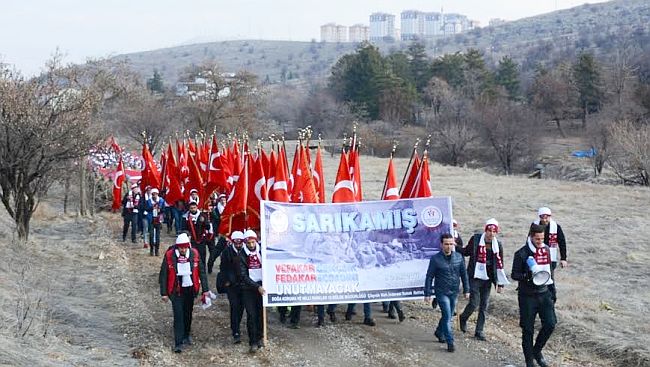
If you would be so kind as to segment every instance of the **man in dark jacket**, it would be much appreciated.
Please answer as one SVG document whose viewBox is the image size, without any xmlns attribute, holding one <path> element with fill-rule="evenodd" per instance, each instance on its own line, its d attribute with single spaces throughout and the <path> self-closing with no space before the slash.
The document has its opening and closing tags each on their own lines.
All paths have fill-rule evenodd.
<svg viewBox="0 0 650 367">
<path fill-rule="evenodd" d="M 492 285 L 496 286 L 497 293 L 501 293 L 505 285 L 509 284 L 503 268 L 503 249 L 502 242 L 497 240 L 497 234 L 499 230 L 498 222 L 493 218 L 486 222 L 483 234 L 476 234 L 469 240 L 468 245 L 457 252 L 469 258 L 467 269 L 471 291 L 470 300 L 460 316 L 460 328 L 462 332 L 467 332 L 467 322 L 472 313 L 479 308 L 475 332 L 475 339 L 485 341 L 484 327 L 489 301 L 490 293 Z"/>
<path fill-rule="evenodd" d="M 138 214 L 142 199 L 139 188 L 137 184 L 131 184 L 131 190 L 122 198 L 122 216 L 124 220 L 122 240 L 124 243 L 130 226 L 131 229 L 131 240 L 134 244 L 136 241 L 136 232 L 138 229 Z"/>
<path fill-rule="evenodd" d="M 431 257 L 426 276 L 424 288 L 425 300 L 427 304 L 431 304 L 432 288 L 432 283 L 435 278 L 434 289 L 436 298 L 441 310 L 442 316 L 438 324 L 435 334 L 439 342 L 443 343 L 447 342 L 447 349 L 450 353 L 455 351 L 453 335 L 450 323 L 451 318 L 457 299 L 459 288 L 459 281 L 462 280 L 464 297 L 468 299 L 470 294 L 468 278 L 463 256 L 454 251 L 455 241 L 453 235 L 446 233 L 441 236 L 442 250 Z"/>
<path fill-rule="evenodd" d="M 243 314 L 244 308 L 242 300 L 242 290 L 238 281 L 240 268 L 240 258 L 244 242 L 244 234 L 240 231 L 233 231 L 231 235 L 231 241 L 221 254 L 220 273 L 224 280 L 230 308 L 230 325 L 234 343 L 237 344 L 241 343 L 240 325 Z"/>
<path fill-rule="evenodd" d="M 240 260 L 239 283 L 242 289 L 242 297 L 247 316 L 247 330 L 249 338 L 250 353 L 256 353 L 258 349 L 263 346 L 262 337 L 262 323 L 261 319 L 262 311 L 262 297 L 265 293 L 262 283 L 262 270 L 261 255 L 256 233 L 251 230 L 247 230 L 244 234 L 246 241 L 246 245 L 240 255 Z"/>
<path fill-rule="evenodd" d="M 190 238 L 183 233 L 177 237 L 175 245 L 169 247 L 164 256 L 159 274 L 160 292 L 163 301 L 171 300 L 174 320 L 174 335 L 175 339 L 174 352 L 179 354 L 184 347 L 192 344 L 190 333 L 192 320 L 193 303 L 202 288 L 203 297 L 209 297 L 209 291 L 208 284 L 203 263 L 200 260 L 197 250 L 190 247 Z"/>
<path fill-rule="evenodd" d="M 514 254 L 511 278 L 518 281 L 518 300 L 520 312 L 520 325 L 522 329 L 522 347 L 527 367 L 534 367 L 533 360 L 541 367 L 549 366 L 542 354 L 542 350 L 554 330 L 556 323 L 556 318 L 552 296 L 549 286 L 554 283 L 551 275 L 544 284 L 533 275 L 545 272 L 551 274 L 551 266 L 550 249 L 544 242 L 544 226 L 533 224 L 530 229 L 529 236 L 526 244 Z M 535 320 L 538 313 L 542 327 L 533 345 L 533 341 Z"/>
<path fill-rule="evenodd" d="M 190 234 L 192 248 L 193 246 L 199 253 L 204 266 L 205 266 L 207 258 L 207 243 L 211 238 L 214 235 L 210 221 L 205 214 L 198 210 L 198 204 L 193 201 L 189 203 L 189 209 L 182 220 L 182 230 Z"/>
<path fill-rule="evenodd" d="M 551 270 L 553 274 L 559 260 L 562 269 L 568 266 L 567 258 L 566 239 L 561 226 L 556 221 L 552 219 L 552 213 L 550 208 L 546 207 L 540 207 L 538 210 L 538 219 L 532 223 L 544 226 L 545 230 L 544 235 L 544 242 L 549 247 L 551 258 Z M 548 286 L 554 302 L 556 301 L 557 297 L 555 283 Z"/>
</svg>

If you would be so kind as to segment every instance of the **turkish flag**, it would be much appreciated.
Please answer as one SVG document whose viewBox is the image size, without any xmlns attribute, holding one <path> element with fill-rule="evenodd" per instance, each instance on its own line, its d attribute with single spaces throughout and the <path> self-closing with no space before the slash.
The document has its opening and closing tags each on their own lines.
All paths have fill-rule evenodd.
<svg viewBox="0 0 650 367">
<path fill-rule="evenodd" d="M 423 157 L 419 171 L 417 182 L 412 197 L 418 198 L 431 197 L 432 193 L 430 181 L 430 177 L 428 159 L 425 152 Z"/>
<path fill-rule="evenodd" d="M 165 179 L 166 191 L 164 199 L 170 205 L 174 205 L 179 200 L 183 199 L 183 191 L 178 177 L 174 170 L 170 169 L 166 171 Z"/>
<path fill-rule="evenodd" d="M 218 232 L 227 237 L 235 230 L 242 230 L 246 228 L 246 214 L 249 190 L 248 169 L 248 156 L 245 157 L 244 167 L 239 174 L 239 179 L 231 191 L 225 208 L 221 215 L 221 220 Z"/>
<path fill-rule="evenodd" d="M 414 189 L 416 185 L 417 181 L 417 177 L 419 172 L 420 163 L 420 159 L 416 151 L 414 151 L 414 158 L 412 163 L 408 170 L 406 181 L 403 186 L 402 190 L 400 194 L 400 198 L 411 198 L 414 193 Z"/>
<path fill-rule="evenodd" d="M 200 200 L 199 207 L 205 207 L 206 203 L 202 177 L 201 177 L 199 169 L 193 156 L 189 155 L 188 159 L 189 173 L 187 182 L 184 186 L 185 190 L 184 194 L 186 195 L 186 201 L 190 202 L 189 201 L 190 191 L 195 188 L 198 192 L 199 200 Z"/>
<path fill-rule="evenodd" d="M 347 158 L 344 151 L 342 151 L 339 165 L 337 173 L 332 201 L 334 203 L 340 203 L 355 202 L 354 186 L 352 181 L 350 177 L 350 170 L 348 166 Z"/>
<path fill-rule="evenodd" d="M 361 175 L 358 149 L 353 148 L 349 154 L 350 158 L 349 167 L 350 171 L 350 175 L 353 182 L 355 198 L 355 201 L 359 202 L 362 201 L 363 195 L 361 183 Z"/>
<path fill-rule="evenodd" d="M 226 193 L 230 191 L 230 184 L 227 180 L 226 171 L 224 167 L 222 156 L 215 137 L 213 137 L 208 164 L 206 190 L 209 195 L 216 190 L 222 193 Z"/>
<path fill-rule="evenodd" d="M 261 201 L 268 199 L 267 195 L 266 180 L 264 173 L 261 156 L 250 165 L 249 188 L 248 186 L 249 192 L 247 198 L 247 221 L 248 227 L 256 230 L 260 230 L 260 221 Z"/>
<path fill-rule="evenodd" d="M 270 154 L 269 155 L 269 171 L 267 175 L 266 174 L 267 180 L 267 191 L 270 199 L 271 190 L 275 181 L 276 167 L 278 163 L 277 158 L 277 156 L 274 150 L 272 149 Z"/>
<path fill-rule="evenodd" d="M 185 185 L 189 176 L 189 170 L 187 156 L 187 151 L 184 142 L 179 142 L 177 139 L 176 143 L 177 147 L 177 154 L 178 160 L 177 164 L 178 172 L 178 177 L 181 183 Z"/>
<path fill-rule="evenodd" d="M 278 160 L 275 166 L 274 180 L 270 189 L 269 194 L 269 200 L 280 202 L 290 202 L 288 188 L 286 167 L 286 163 L 284 160 L 285 156 L 280 153 L 278 156 Z"/>
<path fill-rule="evenodd" d="M 399 199 L 399 189 L 396 182 L 395 172 L 392 155 L 389 161 L 385 183 L 385 188 L 382 194 L 382 200 L 395 200 Z"/>
<path fill-rule="evenodd" d="M 121 202 L 122 196 L 121 198 L 122 187 L 125 177 L 122 159 L 121 160 L 121 156 L 119 162 L 113 177 L 113 197 L 112 210 L 115 211 L 119 210 L 121 206 Z"/>
<path fill-rule="evenodd" d="M 319 144 L 317 151 L 316 159 L 313 171 L 313 177 L 316 188 L 318 194 L 319 202 L 321 203 L 325 203 L 325 182 L 323 170 L 322 155 L 321 148 Z"/>
<path fill-rule="evenodd" d="M 143 192 L 147 185 L 153 188 L 160 188 L 160 174 L 158 168 L 152 155 L 148 147 L 148 144 L 144 143 L 143 146 L 142 155 L 144 163 L 144 168 L 142 171 L 141 190 L 142 188 Z"/>
<path fill-rule="evenodd" d="M 311 168 L 309 167 L 306 149 L 300 144 L 298 151 L 299 158 L 298 161 L 298 168 L 296 172 L 294 187 L 292 193 L 292 202 L 299 203 L 319 203 L 318 196 L 311 173 Z"/>
</svg>

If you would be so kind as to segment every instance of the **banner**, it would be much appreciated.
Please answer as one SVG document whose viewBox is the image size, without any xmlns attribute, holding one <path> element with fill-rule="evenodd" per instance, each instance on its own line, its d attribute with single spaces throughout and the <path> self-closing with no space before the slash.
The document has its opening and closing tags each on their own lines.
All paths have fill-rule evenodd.
<svg viewBox="0 0 650 367">
<path fill-rule="evenodd" d="M 424 296 L 423 287 L 430 257 L 440 250 L 440 238 L 443 233 L 452 233 L 452 210 L 450 197 L 437 197 L 383 201 L 372 201 L 351 203 L 303 204 L 262 201 L 261 232 L 263 285 L 267 292 L 264 298 L 264 306 L 284 306 L 313 304 L 356 303 L 416 299 Z"/>
</svg>

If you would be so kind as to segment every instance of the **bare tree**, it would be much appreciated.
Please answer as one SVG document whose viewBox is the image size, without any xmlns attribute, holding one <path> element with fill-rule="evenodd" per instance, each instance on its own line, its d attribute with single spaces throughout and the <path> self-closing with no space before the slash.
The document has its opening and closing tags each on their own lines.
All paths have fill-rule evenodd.
<svg viewBox="0 0 650 367">
<path fill-rule="evenodd" d="M 461 97 L 449 94 L 438 98 L 440 106 L 436 115 L 431 118 L 431 122 L 426 124 L 432 129 L 434 139 L 432 143 L 435 148 L 432 153 L 437 160 L 451 164 L 455 166 L 461 164 L 467 155 L 467 151 L 471 144 L 476 141 L 478 137 L 478 133 L 472 104 L 467 100 Z"/>
<path fill-rule="evenodd" d="M 647 122 L 635 123 L 625 120 L 612 125 L 610 129 L 613 145 L 613 151 L 611 156 L 610 163 L 615 173 L 624 183 L 637 184 L 646 186 L 650 186 L 650 126 Z"/>
<path fill-rule="evenodd" d="M 631 94 L 633 90 L 631 85 L 636 78 L 636 74 L 638 67 L 633 63 L 639 51 L 627 41 L 622 41 L 615 50 L 610 62 L 606 68 L 609 90 L 613 97 L 616 109 L 617 118 L 620 119 L 624 118 L 624 102 L 630 100 Z"/>
<path fill-rule="evenodd" d="M 497 100 L 490 104 L 480 106 L 478 112 L 478 120 L 481 126 L 481 135 L 489 146 L 493 148 L 494 153 L 498 159 L 505 174 L 512 174 L 517 165 L 529 163 L 526 161 L 534 155 L 538 148 L 536 136 L 536 128 L 537 124 L 531 112 L 522 106 L 506 100 Z"/>
<path fill-rule="evenodd" d="M 561 135 L 565 136 L 561 126 L 561 121 L 567 119 L 575 117 L 579 112 L 576 107 L 578 98 L 578 93 L 571 81 L 571 75 L 567 65 L 560 65 L 556 69 L 551 71 L 543 69 L 538 70 L 538 72 L 529 91 L 531 105 L 536 109 L 544 114 L 546 118 L 556 123 Z"/>
<path fill-rule="evenodd" d="M 605 116 L 600 116 L 592 120 L 592 124 L 588 125 L 587 130 L 587 138 L 589 141 L 593 153 L 591 157 L 595 177 L 600 175 L 609 158 L 611 151 L 611 134 L 610 130 L 611 120 Z"/>
<path fill-rule="evenodd" d="M 105 99 L 114 96 L 117 90 L 105 88 L 111 80 L 110 73 L 97 63 L 90 64 L 87 69 L 77 66 L 62 66 L 60 55 L 56 54 L 47 64 L 45 72 L 38 77 L 26 79 L 17 72 L 6 68 L 0 69 L 0 176 L 1 200 L 7 212 L 15 222 L 19 238 L 26 241 L 28 237 L 30 220 L 40 201 L 52 183 L 55 172 L 66 162 L 86 155 L 90 147 L 101 139 L 100 130 L 97 124 L 97 116 Z"/>
</svg>

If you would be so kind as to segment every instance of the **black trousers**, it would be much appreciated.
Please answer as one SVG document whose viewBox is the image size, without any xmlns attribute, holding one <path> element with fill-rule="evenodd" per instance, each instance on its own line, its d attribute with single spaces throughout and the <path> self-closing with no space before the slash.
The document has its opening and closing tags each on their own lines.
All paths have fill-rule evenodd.
<svg viewBox="0 0 650 367">
<path fill-rule="evenodd" d="M 151 223 L 149 231 L 149 237 L 150 255 L 154 255 L 158 256 L 159 252 L 160 242 L 160 232 L 162 228 L 162 223 Z"/>
<path fill-rule="evenodd" d="M 240 335 L 240 327 L 241 321 L 243 317 L 244 307 L 243 302 L 242 291 L 239 287 L 231 286 L 227 288 L 227 295 L 230 307 L 230 323 L 231 331 L 233 336 Z"/>
<path fill-rule="evenodd" d="M 317 314 L 319 319 L 323 319 L 325 314 L 326 306 L 327 308 L 327 313 L 331 313 L 334 312 L 337 306 L 337 304 L 328 304 L 327 306 L 323 305 L 317 305 Z"/>
<path fill-rule="evenodd" d="M 172 295 L 170 298 L 172 305 L 174 321 L 174 332 L 175 346 L 180 346 L 185 338 L 189 337 L 191 329 L 193 305 L 194 302 L 193 287 L 182 287 L 179 295 Z"/>
<path fill-rule="evenodd" d="M 218 256 L 220 256 L 221 250 L 218 250 L 214 240 L 210 240 L 212 241 L 207 241 L 207 247 L 209 251 L 209 256 L 207 261 L 208 271 L 210 273 L 211 273 L 215 262 Z"/>
<path fill-rule="evenodd" d="M 262 298 L 257 289 L 252 290 L 250 289 L 244 289 L 242 293 L 243 304 L 247 314 L 247 330 L 249 338 L 249 345 L 256 345 L 260 343 L 262 336 Z"/>
<path fill-rule="evenodd" d="M 132 242 L 135 242 L 136 240 L 137 221 L 138 215 L 137 213 L 127 213 L 123 218 L 123 234 L 122 239 L 125 240 L 130 226 L 131 228 L 131 238 Z"/>
<path fill-rule="evenodd" d="M 206 263 L 206 259 L 207 253 L 206 255 L 207 249 L 206 242 L 204 242 L 196 243 L 192 242 L 192 247 L 196 248 L 199 253 L 201 261 L 204 265 L 204 267 Z"/>
<path fill-rule="evenodd" d="M 289 315 L 290 319 L 290 323 L 294 324 L 298 324 L 300 320 L 300 318 L 302 306 L 291 306 L 291 309 Z M 288 306 L 278 306 L 278 312 L 282 315 L 286 315 Z"/>
<path fill-rule="evenodd" d="M 489 305 L 489 300 L 492 284 L 490 280 L 474 279 L 470 279 L 470 297 L 469 302 L 462 313 L 460 317 L 461 320 L 466 321 L 477 308 L 479 309 L 475 332 L 477 334 L 482 334 L 483 332 L 485 322 L 487 315 L 487 309 Z"/>
<path fill-rule="evenodd" d="M 526 361 L 532 361 L 535 353 L 540 353 L 554 330 L 556 323 L 556 318 L 551 291 L 546 292 L 532 295 L 519 294 L 518 299 L 520 311 L 520 325 L 522 329 L 522 348 Z M 535 319 L 538 314 L 540 318 L 542 327 L 533 345 Z"/>
</svg>

